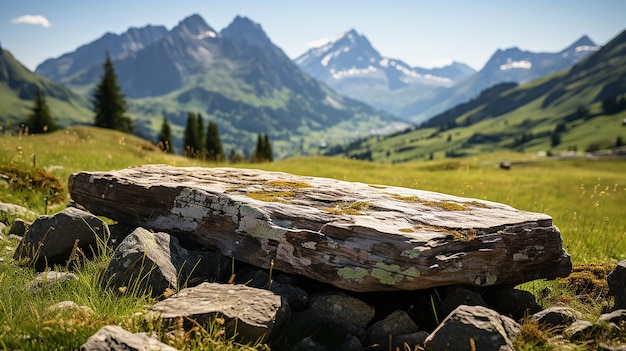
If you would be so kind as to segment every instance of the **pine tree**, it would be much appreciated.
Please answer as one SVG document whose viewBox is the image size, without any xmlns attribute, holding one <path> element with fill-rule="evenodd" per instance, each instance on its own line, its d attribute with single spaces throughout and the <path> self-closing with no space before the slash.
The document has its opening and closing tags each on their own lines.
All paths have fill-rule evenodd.
<svg viewBox="0 0 626 351">
<path fill-rule="evenodd" d="M 225 156 L 219 135 L 219 132 L 217 123 L 213 121 L 209 121 L 206 138 L 206 143 L 207 157 L 211 160 L 219 162 L 223 161 Z"/>
<path fill-rule="evenodd" d="M 252 161 L 255 162 L 262 162 L 262 154 L 263 142 L 263 138 L 261 134 L 258 134 L 257 139 L 257 141 L 255 151 L 253 155 Z"/>
<path fill-rule="evenodd" d="M 183 144 L 186 156 L 189 157 L 196 157 L 199 151 L 197 125 L 197 120 L 194 114 L 190 112 L 187 117 L 187 121 L 184 133 L 184 137 Z"/>
<path fill-rule="evenodd" d="M 169 153 L 174 153 L 174 148 L 172 140 L 171 129 L 168 121 L 166 117 L 164 117 L 160 134 L 159 134 L 157 143 L 162 151 Z"/>
<path fill-rule="evenodd" d="M 263 142 L 263 149 L 265 161 L 266 160 L 270 162 L 273 162 L 273 151 L 270 143 L 268 134 L 267 133 L 264 135 Z"/>
<path fill-rule="evenodd" d="M 199 112 L 196 117 L 197 139 L 198 152 L 199 150 L 201 153 L 205 145 L 206 141 L 204 130 L 204 123 L 202 115 Z"/>
<path fill-rule="evenodd" d="M 31 113 L 28 120 L 27 124 L 29 128 L 29 132 L 34 134 L 38 133 L 42 133 L 51 132 L 57 130 L 58 128 L 54 122 L 50 114 L 49 108 L 46 101 L 45 93 L 41 88 L 37 87 L 36 92 L 33 108 L 31 109 Z"/>
<path fill-rule="evenodd" d="M 273 153 L 268 134 L 259 134 L 257 138 L 257 143 L 255 151 L 253 158 L 253 162 L 273 162 Z"/>
<path fill-rule="evenodd" d="M 107 52 L 105 63 L 103 64 L 104 74 L 94 93 L 92 102 L 95 113 L 95 126 L 105 128 L 119 130 L 127 133 L 132 131 L 134 127 L 131 118 L 124 114 L 127 112 L 127 104 L 125 98 L 117 81 L 117 76 L 112 62 Z"/>
</svg>

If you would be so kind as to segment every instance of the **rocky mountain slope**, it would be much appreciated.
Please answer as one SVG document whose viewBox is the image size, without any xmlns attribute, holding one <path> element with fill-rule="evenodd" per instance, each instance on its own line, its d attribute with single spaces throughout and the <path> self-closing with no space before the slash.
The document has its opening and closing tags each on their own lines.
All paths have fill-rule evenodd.
<svg viewBox="0 0 626 351">
<path fill-rule="evenodd" d="M 244 151 L 252 149 L 256 140 L 255 133 L 269 132 L 272 139 L 278 141 L 277 154 L 283 156 L 304 153 L 327 141 L 352 138 L 369 134 L 373 130 L 386 127 L 398 120 L 390 114 L 375 110 L 367 105 L 341 96 L 302 72 L 267 36 L 260 25 L 245 17 L 238 17 L 228 26 L 218 33 L 198 15 L 191 15 L 165 34 L 156 27 L 136 30 L 152 33 L 132 50 L 123 51 L 113 62 L 123 91 L 130 100 L 130 111 L 138 128 L 138 134 L 147 138 L 154 138 L 164 117 L 168 118 L 173 128 L 175 138 L 181 138 L 187 112 L 201 113 L 207 118 L 216 120 L 226 145 Z M 103 72 L 101 67 L 106 51 L 101 39 L 81 47 L 81 51 L 101 51 L 101 56 L 94 58 L 80 70 L 69 70 L 59 75 L 66 60 L 62 58 L 48 60 L 37 70 L 87 96 Z M 131 34 L 123 33 L 117 39 L 128 38 Z M 78 57 L 78 51 L 63 56 Z"/>
<path fill-rule="evenodd" d="M 465 64 L 455 62 L 448 66 L 439 68 L 429 69 L 410 66 L 401 60 L 385 57 L 376 50 L 365 36 L 352 29 L 332 39 L 322 41 L 297 58 L 295 62 L 302 70 L 341 93 L 352 98 L 366 102 L 378 108 L 384 109 L 393 113 L 400 113 L 402 105 L 416 96 L 428 97 L 440 87 L 450 87 L 461 80 L 470 76 L 476 72 Z"/>
</svg>

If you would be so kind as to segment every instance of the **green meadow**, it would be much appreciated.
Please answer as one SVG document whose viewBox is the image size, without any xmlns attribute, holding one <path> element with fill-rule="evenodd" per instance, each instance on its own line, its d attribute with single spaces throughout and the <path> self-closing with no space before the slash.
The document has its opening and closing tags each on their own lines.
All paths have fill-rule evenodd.
<svg viewBox="0 0 626 351">
<path fill-rule="evenodd" d="M 557 159 L 522 153 L 497 153 L 465 158 L 444 159 L 396 164 L 387 164 L 325 157 L 295 158 L 260 164 L 215 164 L 162 153 L 149 142 L 127 134 L 90 127 L 74 127 L 46 135 L 0 135 L 0 173 L 5 175 L 0 181 L 0 202 L 14 203 L 30 208 L 38 215 L 54 213 L 64 208 L 70 199 L 67 193 L 67 179 L 71 173 L 81 171 L 104 171 L 144 164 L 165 164 L 177 166 L 236 167 L 254 168 L 353 181 L 415 188 L 504 203 L 521 210 L 546 213 L 553 217 L 554 224 L 560 228 L 565 246 L 575 265 L 591 263 L 614 263 L 626 259 L 626 161 L 615 159 Z M 26 291 L 25 285 L 35 276 L 33 268 L 16 266 L 12 258 L 17 239 L 0 236 L 0 348 L 29 350 L 46 349 L 75 349 L 103 325 L 112 323 L 121 325 L 132 331 L 150 330 L 161 331 L 162 326 L 145 322 L 142 307 L 155 301 L 139 293 L 120 294 L 98 288 L 103 268 L 108 264 L 109 255 L 88 263 L 76 271 L 80 279 L 62 286 L 35 292 Z M 165 341 L 181 349 L 226 350 L 263 349 L 263 345 L 238 345 L 222 336 L 219 324 L 197 330 L 194 334 L 181 332 Z M 91 312 L 77 310 L 61 317 L 46 307 L 65 299 L 90 308 Z M 511 170 L 499 169 L 500 162 L 511 162 Z M 50 176 L 60 182 L 55 188 Z M 0 217 L 0 221 L 10 222 L 14 219 Z M 69 267 L 56 267 L 68 271 Z"/>
<path fill-rule="evenodd" d="M 496 153 L 473 157 L 414 162 L 390 165 L 338 158 L 311 157 L 285 159 L 273 163 L 253 164 L 215 164 L 159 152 L 150 142 L 126 134 L 90 127 L 75 127 L 46 135 L 12 136 L 0 136 L 0 165 L 17 165 L 25 169 L 42 168 L 57 176 L 65 186 L 69 175 L 78 171 L 112 170 L 143 164 L 165 164 L 177 166 L 236 167 L 254 168 L 368 183 L 408 187 L 504 203 L 521 210 L 546 213 L 553 217 L 555 223 L 561 230 L 565 246 L 576 263 L 615 261 L 626 259 L 626 217 L 623 212 L 626 207 L 626 161 L 617 159 L 559 159 L 520 153 Z M 0 188 L 0 201 L 23 205 L 42 215 L 45 210 L 45 195 L 38 196 L 36 189 L 16 191 L 4 183 Z M 66 192 L 63 202 L 48 205 L 48 211 L 53 212 L 63 208 L 69 199 Z M 498 168 L 501 162 L 509 162 L 513 165 L 509 171 Z"/>
</svg>

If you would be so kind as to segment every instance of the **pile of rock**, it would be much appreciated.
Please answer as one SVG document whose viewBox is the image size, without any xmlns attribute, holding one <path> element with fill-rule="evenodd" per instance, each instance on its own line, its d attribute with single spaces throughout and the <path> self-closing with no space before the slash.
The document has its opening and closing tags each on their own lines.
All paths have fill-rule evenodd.
<svg viewBox="0 0 626 351">
<path fill-rule="evenodd" d="M 338 350 L 390 349 L 421 346 L 427 350 L 513 350 L 513 342 L 520 331 L 519 321 L 525 317 L 563 330 L 563 335 L 572 340 L 593 333 L 599 323 L 618 325 L 626 320 L 626 261 L 619 264 L 607 279 L 615 301 L 614 313 L 601 316 L 601 322 L 580 321 L 574 311 L 566 308 L 541 309 L 532 294 L 513 288 L 514 284 L 535 279 L 568 276 L 572 266 L 561 244 L 560 234 L 548 216 L 515 210 L 505 205 L 414 190 L 249 170 L 182 168 L 151 166 L 106 173 L 82 173 L 71 176 L 70 189 L 73 199 L 93 213 L 71 207 L 51 216 L 42 216 L 29 226 L 13 258 L 43 267 L 66 262 L 102 252 L 102 244 L 116 248 L 101 287 L 115 290 L 140 289 L 161 300 L 148 309 L 164 321 L 184 320 L 204 323 L 217 316 L 224 319 L 227 332 L 244 341 L 266 340 L 276 350 Z M 145 334 L 133 334 L 109 325 L 88 340 L 83 349 L 113 349 L 113 344 L 141 345 L 167 348 Z M 58 279 L 76 279 L 47 272 L 32 286 L 37 289 Z M 109 226 L 93 214 L 104 215 L 119 222 Z"/>
</svg>

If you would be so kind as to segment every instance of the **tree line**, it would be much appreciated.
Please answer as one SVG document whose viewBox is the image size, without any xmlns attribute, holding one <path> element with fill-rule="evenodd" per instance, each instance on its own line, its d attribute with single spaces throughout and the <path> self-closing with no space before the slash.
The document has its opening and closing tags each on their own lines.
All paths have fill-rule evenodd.
<svg viewBox="0 0 626 351">
<path fill-rule="evenodd" d="M 182 154 L 191 158 L 197 158 L 217 162 L 222 162 L 226 160 L 226 155 L 223 148 L 219 134 L 219 129 L 217 123 L 213 121 L 209 121 L 205 132 L 204 123 L 204 119 L 202 114 L 189 112 L 187 118 L 183 139 L 183 147 Z M 251 158 L 246 161 L 257 162 L 273 162 L 273 153 L 268 133 L 258 134 L 256 148 Z M 161 130 L 158 136 L 157 143 L 161 150 L 168 153 L 175 153 L 171 131 L 171 127 L 167 118 L 163 118 Z M 242 162 L 247 159 L 232 147 L 227 157 L 228 161 L 233 162 Z"/>
<path fill-rule="evenodd" d="M 93 94 L 92 106 L 95 113 L 93 126 L 117 130 L 130 134 L 135 129 L 132 120 L 127 114 L 128 105 L 117 79 L 113 64 L 108 53 L 103 64 L 104 73 Z M 183 138 L 183 150 L 182 154 L 188 157 L 218 162 L 224 161 L 226 156 L 221 142 L 217 122 L 209 121 L 205 132 L 203 116 L 199 113 L 196 114 L 189 112 Z M 45 133 L 55 131 L 58 127 L 51 115 L 46 100 L 45 92 L 37 86 L 34 103 L 26 125 L 29 133 Z M 255 162 L 273 162 L 273 154 L 268 134 L 259 134 L 255 151 L 250 161 Z M 172 132 L 168 120 L 164 117 L 160 133 L 157 138 L 157 143 L 160 149 L 169 153 L 175 152 L 172 136 Z M 239 162 L 244 161 L 244 157 L 233 148 L 228 156 L 230 162 Z"/>
</svg>

